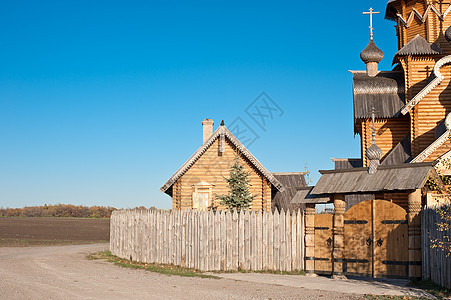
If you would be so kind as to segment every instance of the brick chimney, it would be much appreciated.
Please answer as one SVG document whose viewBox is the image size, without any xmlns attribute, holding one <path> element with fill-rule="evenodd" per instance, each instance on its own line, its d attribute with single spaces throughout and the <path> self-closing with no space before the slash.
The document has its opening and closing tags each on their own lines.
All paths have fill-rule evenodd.
<svg viewBox="0 0 451 300">
<path fill-rule="evenodd" d="M 213 129 L 214 121 L 211 119 L 205 119 L 202 121 L 203 129 L 203 142 L 204 144 L 213 133 Z"/>
</svg>

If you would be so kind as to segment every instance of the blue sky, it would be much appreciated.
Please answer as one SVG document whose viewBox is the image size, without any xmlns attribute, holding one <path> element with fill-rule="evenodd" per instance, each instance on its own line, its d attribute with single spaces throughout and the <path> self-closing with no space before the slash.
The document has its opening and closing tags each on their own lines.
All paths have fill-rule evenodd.
<svg viewBox="0 0 451 300">
<path fill-rule="evenodd" d="M 303 171 L 307 164 L 314 184 L 319 179 L 318 170 L 334 168 L 330 157 L 360 157 L 359 137 L 353 135 L 352 78 L 348 70 L 363 70 L 366 66 L 360 61 L 359 54 L 369 41 L 369 18 L 361 13 L 371 7 L 382 13 L 374 17 L 374 40 L 386 55 L 378 68 L 389 71 L 396 48 L 395 22 L 384 20 L 386 1 L 325 1 L 319 2 L 285 1 L 45 1 L 2 1 L 0 12 L 0 207 L 15 207 L 60 203 L 113 206 L 120 208 L 140 206 L 170 208 L 172 199 L 158 190 L 202 143 L 202 120 L 209 117 L 216 121 L 215 129 L 223 119 L 227 125 L 239 117 L 259 136 L 248 148 L 270 171 Z M 263 91 L 283 110 L 260 128 L 245 111 Z"/>
</svg>

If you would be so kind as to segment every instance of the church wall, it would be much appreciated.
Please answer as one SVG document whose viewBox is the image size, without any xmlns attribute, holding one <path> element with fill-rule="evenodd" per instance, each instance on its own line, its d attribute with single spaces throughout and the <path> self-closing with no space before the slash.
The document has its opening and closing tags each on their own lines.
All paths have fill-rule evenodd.
<svg viewBox="0 0 451 300">
<path fill-rule="evenodd" d="M 451 91 L 450 82 L 451 67 L 450 65 L 446 65 L 439 70 L 445 77 L 442 82 L 420 101 L 411 112 L 413 115 L 413 131 L 411 136 L 412 140 L 412 153 L 415 157 L 437 139 L 435 127 L 445 118 L 447 114 L 451 112 Z M 427 80 L 423 72 L 423 81 L 417 86 L 412 87 L 409 93 L 413 97 L 421 90 L 420 87 L 424 87 Z M 418 64 L 413 66 L 412 68 L 420 69 L 422 65 Z M 418 75 L 419 79 L 422 75 Z"/>
<path fill-rule="evenodd" d="M 402 118 L 384 119 L 375 119 L 376 137 L 376 143 L 383 152 L 383 156 L 381 162 L 386 156 L 391 149 L 404 139 L 409 132 L 409 122 L 408 117 L 400 117 Z M 361 121 L 362 131 L 362 151 L 363 163 L 365 167 L 368 166 L 369 162 L 365 155 L 367 149 L 372 143 L 372 121 L 369 119 Z"/>
</svg>

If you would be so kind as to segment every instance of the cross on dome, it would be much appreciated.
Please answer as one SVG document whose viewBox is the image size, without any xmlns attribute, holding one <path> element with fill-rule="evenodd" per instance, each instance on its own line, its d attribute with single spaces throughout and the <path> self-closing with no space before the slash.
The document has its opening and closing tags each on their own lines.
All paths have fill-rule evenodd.
<svg viewBox="0 0 451 300">
<path fill-rule="evenodd" d="M 376 12 L 370 7 L 369 11 L 367 12 L 363 12 L 363 14 L 371 15 L 370 16 L 370 27 L 369 25 L 370 33 L 370 38 L 372 41 L 373 37 L 373 29 L 374 29 L 372 25 L 373 15 L 374 14 L 378 14 L 381 12 Z"/>
</svg>

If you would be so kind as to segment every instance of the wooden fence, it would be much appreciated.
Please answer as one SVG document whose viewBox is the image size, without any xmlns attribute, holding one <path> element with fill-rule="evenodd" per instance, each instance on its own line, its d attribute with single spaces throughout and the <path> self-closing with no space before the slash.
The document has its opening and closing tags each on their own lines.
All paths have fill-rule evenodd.
<svg viewBox="0 0 451 300">
<path fill-rule="evenodd" d="M 448 241 L 445 236 L 451 237 L 451 230 L 443 231 L 439 231 L 436 224 L 443 221 L 440 216 L 434 208 L 425 208 L 422 213 L 422 241 L 423 249 L 422 273 L 423 280 L 429 279 L 441 286 L 450 289 L 451 287 L 451 254 L 446 258 L 446 252 L 431 247 L 431 238 L 436 238 L 444 242 Z"/>
<path fill-rule="evenodd" d="M 222 270 L 271 270 L 290 271 L 303 269 L 304 263 L 304 218 L 300 211 L 292 213 L 288 212 L 275 213 L 247 212 L 238 213 L 188 210 L 190 211 L 130 210 L 119 210 L 112 213 L 110 224 L 110 249 L 112 254 L 138 262 L 169 264 L 198 269 L 203 271 Z"/>
</svg>

